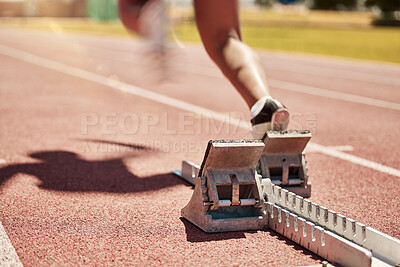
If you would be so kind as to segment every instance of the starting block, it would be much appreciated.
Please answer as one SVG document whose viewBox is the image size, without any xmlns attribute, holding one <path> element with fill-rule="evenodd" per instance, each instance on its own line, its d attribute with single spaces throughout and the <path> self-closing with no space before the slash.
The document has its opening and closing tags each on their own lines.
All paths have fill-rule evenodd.
<svg viewBox="0 0 400 267">
<path fill-rule="evenodd" d="M 311 184 L 308 180 L 308 173 L 304 150 L 311 137 L 311 133 L 307 130 L 295 130 L 291 131 L 268 131 L 264 140 L 265 147 L 257 165 L 257 172 L 265 179 L 271 179 L 272 183 L 276 184 L 285 189 L 306 198 L 311 197 Z M 173 170 L 174 173 L 191 184 L 194 185 L 200 171 L 200 167 L 194 163 L 186 160 L 182 162 L 182 170 Z M 225 141 L 227 147 L 233 141 Z M 228 156 L 225 160 L 231 158 Z"/>
<path fill-rule="evenodd" d="M 400 261 L 400 240 L 396 239 L 357 222 L 308 200 L 299 195 L 309 196 L 311 189 L 308 179 L 306 164 L 303 151 L 312 135 L 307 131 L 284 131 L 280 132 L 268 132 L 264 141 L 258 140 L 231 140 L 209 141 L 201 167 L 187 161 L 182 162 L 182 171 L 173 171 L 178 175 L 195 186 L 193 194 L 189 202 L 180 212 L 183 217 L 207 233 L 217 232 L 259 230 L 268 228 L 286 237 L 320 256 L 325 259 L 340 266 L 397 266 Z M 257 173 L 257 166 L 262 175 Z"/>
<path fill-rule="evenodd" d="M 265 227 L 266 221 L 265 214 L 262 210 L 264 200 L 263 193 L 264 181 L 270 181 L 274 184 L 303 197 L 311 197 L 311 185 L 308 181 L 308 177 L 305 156 L 303 151 L 311 137 L 310 131 L 305 130 L 300 131 L 268 131 L 264 140 L 221 140 L 209 142 L 206 151 L 201 167 L 189 161 L 182 161 L 182 171 L 174 171 L 175 174 L 195 186 L 193 195 L 188 205 L 182 209 L 182 216 L 206 232 L 218 232 L 261 229 Z"/>
<path fill-rule="evenodd" d="M 311 196 L 311 184 L 308 180 L 307 170 L 304 150 L 311 137 L 311 133 L 307 130 L 295 130 L 291 131 L 268 131 L 264 140 L 265 148 L 258 164 L 257 171 L 262 175 L 263 179 L 269 178 L 275 184 L 296 194 L 306 198 Z"/>
<path fill-rule="evenodd" d="M 261 176 L 257 174 L 256 169 L 257 163 L 264 149 L 264 144 L 258 140 L 236 140 L 228 141 L 221 140 L 217 141 L 209 141 L 202 165 L 198 172 L 198 177 L 196 178 L 196 169 L 193 165 L 190 169 L 188 162 L 184 163 L 183 174 L 188 174 L 188 178 L 195 179 L 195 185 L 194 192 L 190 201 L 182 210 L 182 216 L 206 232 L 219 232 L 262 229 L 267 225 L 268 219 L 262 211 L 264 201 L 261 185 Z"/>
</svg>

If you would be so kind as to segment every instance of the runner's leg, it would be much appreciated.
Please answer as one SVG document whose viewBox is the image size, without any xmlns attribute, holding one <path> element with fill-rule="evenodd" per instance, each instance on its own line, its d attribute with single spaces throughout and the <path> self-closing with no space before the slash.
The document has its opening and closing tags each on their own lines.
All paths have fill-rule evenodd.
<svg viewBox="0 0 400 267">
<path fill-rule="evenodd" d="M 119 0 L 119 15 L 121 20 L 127 28 L 140 34 L 139 18 L 140 14 L 141 11 L 144 6 L 149 0 Z"/>
<path fill-rule="evenodd" d="M 210 56 L 242 96 L 250 108 L 261 98 L 269 95 L 269 91 L 265 75 L 260 63 L 258 56 L 245 44 L 241 40 L 241 36 L 239 20 L 238 0 L 194 0 L 196 20 L 199 32 L 206 50 Z"/>
<path fill-rule="evenodd" d="M 244 99 L 251 110 L 252 133 L 255 138 L 262 139 L 268 130 L 286 130 L 289 123 L 289 112 L 284 105 L 270 96 L 269 90 L 265 74 L 260 62 L 259 58 L 247 45 L 242 42 L 240 29 L 238 0 L 194 0 L 195 13 L 198 29 L 206 50 L 210 56 L 219 67 L 224 74 L 231 82 Z"/>
</svg>

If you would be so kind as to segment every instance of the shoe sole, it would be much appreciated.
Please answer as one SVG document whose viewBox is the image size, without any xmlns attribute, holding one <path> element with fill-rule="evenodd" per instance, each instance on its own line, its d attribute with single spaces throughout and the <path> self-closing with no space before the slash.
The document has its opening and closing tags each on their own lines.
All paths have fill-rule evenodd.
<svg viewBox="0 0 400 267">
<path fill-rule="evenodd" d="M 290 116 L 290 115 L 289 111 L 285 108 L 281 108 L 274 112 L 271 119 L 271 127 L 273 131 L 282 131 L 287 129 L 289 124 Z"/>
</svg>

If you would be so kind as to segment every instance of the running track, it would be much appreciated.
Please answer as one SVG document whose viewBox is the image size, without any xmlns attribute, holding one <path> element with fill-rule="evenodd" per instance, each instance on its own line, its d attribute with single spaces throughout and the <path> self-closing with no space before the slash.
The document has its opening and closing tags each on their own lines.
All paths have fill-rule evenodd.
<svg viewBox="0 0 400 267">
<path fill-rule="evenodd" d="M 181 159 L 187 159 L 200 164 L 208 139 L 251 138 L 247 128 L 248 110 L 244 103 L 208 58 L 201 47 L 171 48 L 166 61 L 160 61 L 149 52 L 148 45 L 134 40 L 38 31 L 12 30 L 1 28 L 0 33 L 0 250 L 0 265 L 10 263 L 30 266 L 57 265 L 260 265 L 274 266 L 315 264 L 321 261 L 318 257 L 269 230 L 264 231 L 206 234 L 180 218 L 180 211 L 190 199 L 192 188 L 172 174 L 170 170 L 180 168 Z M 310 180 L 313 184 L 311 200 L 353 219 L 400 239 L 400 148 L 400 66 L 394 65 L 275 53 L 260 53 L 270 81 L 273 95 L 283 101 L 293 112 L 292 128 L 309 128 L 313 133 L 312 143 L 308 148 L 307 156 Z"/>
</svg>

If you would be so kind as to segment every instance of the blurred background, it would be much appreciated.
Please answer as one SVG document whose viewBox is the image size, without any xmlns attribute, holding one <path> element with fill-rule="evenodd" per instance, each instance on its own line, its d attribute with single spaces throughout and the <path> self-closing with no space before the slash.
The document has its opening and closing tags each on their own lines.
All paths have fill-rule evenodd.
<svg viewBox="0 0 400 267">
<path fill-rule="evenodd" d="M 241 14 L 242 28 L 244 41 L 254 48 L 269 50 L 300 52 L 344 57 L 400 63 L 400 0 L 241 0 Z M 118 19 L 117 0 L 0 0 L 0 27 L 18 27 L 34 29 L 62 30 L 67 31 L 97 34 L 104 34 L 125 37 L 134 35 L 126 30 Z M 169 16 L 168 30 L 171 41 L 196 43 L 200 42 L 194 21 L 192 2 L 188 0 L 165 0 L 165 9 Z"/>
</svg>

